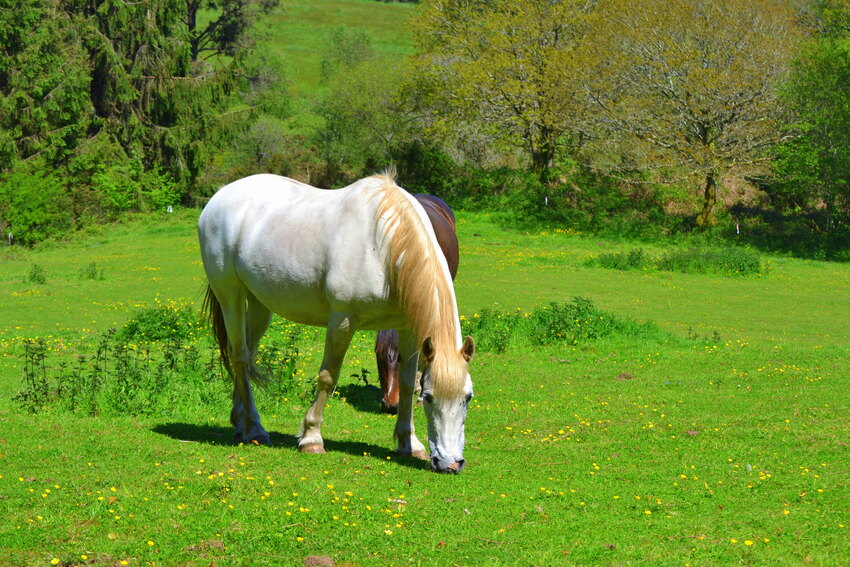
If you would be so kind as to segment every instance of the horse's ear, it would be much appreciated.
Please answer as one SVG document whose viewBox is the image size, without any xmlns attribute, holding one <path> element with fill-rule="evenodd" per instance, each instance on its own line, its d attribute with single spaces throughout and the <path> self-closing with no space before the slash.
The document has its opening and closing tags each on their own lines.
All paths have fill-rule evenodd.
<svg viewBox="0 0 850 567">
<path fill-rule="evenodd" d="M 431 337 L 427 337 L 423 342 L 422 347 L 422 353 L 428 363 L 433 362 L 435 355 L 435 351 Z"/>
<path fill-rule="evenodd" d="M 461 350 L 462 355 L 468 363 L 474 355 L 475 347 L 475 343 L 474 339 L 470 336 L 466 336 Z"/>
</svg>

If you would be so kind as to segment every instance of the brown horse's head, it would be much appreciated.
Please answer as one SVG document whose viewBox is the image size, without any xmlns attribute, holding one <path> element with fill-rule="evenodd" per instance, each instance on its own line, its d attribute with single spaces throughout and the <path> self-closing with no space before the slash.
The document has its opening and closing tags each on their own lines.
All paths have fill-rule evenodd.
<svg viewBox="0 0 850 567">
<path fill-rule="evenodd" d="M 395 415 L 398 411 L 399 398 L 398 379 L 399 364 L 398 337 L 396 330 L 380 330 L 376 338 L 375 350 L 377 367 L 382 393 L 381 408 L 384 413 Z"/>
</svg>

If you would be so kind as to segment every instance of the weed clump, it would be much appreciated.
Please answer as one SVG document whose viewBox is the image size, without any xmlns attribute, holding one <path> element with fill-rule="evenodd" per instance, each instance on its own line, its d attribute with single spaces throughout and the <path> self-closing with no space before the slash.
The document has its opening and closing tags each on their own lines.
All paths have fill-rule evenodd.
<svg viewBox="0 0 850 567">
<path fill-rule="evenodd" d="M 744 276 L 760 274 L 763 270 L 761 261 L 757 253 L 749 249 L 733 247 L 723 248 L 696 248 L 671 250 L 664 253 L 658 258 L 654 258 L 640 249 L 633 249 L 627 252 L 619 252 L 605 253 L 589 260 L 588 265 L 624 271 L 653 269 L 684 273 L 715 274 L 734 276 Z"/>
<path fill-rule="evenodd" d="M 633 249 L 627 252 L 621 252 L 605 253 L 598 256 L 596 263 L 602 267 L 610 269 L 615 269 L 623 271 L 634 270 L 641 270 L 652 267 L 653 263 L 652 259 L 641 249 Z"/>
<path fill-rule="evenodd" d="M 535 346 L 544 346 L 556 344 L 574 344 L 617 335 L 644 338 L 666 336 L 652 323 L 638 323 L 600 310 L 587 298 L 577 297 L 566 303 L 553 303 L 530 312 L 499 313 L 487 310 L 470 318 L 462 318 L 462 333 L 475 336 L 477 347 L 484 351 L 504 352 L 513 341 L 525 341 Z"/>
<path fill-rule="evenodd" d="M 88 345 L 83 345 L 71 356 L 57 358 L 48 342 L 43 339 L 27 339 L 23 341 L 22 388 L 12 399 L 25 411 L 32 413 L 53 409 L 81 415 L 173 415 L 184 410 L 196 411 L 203 406 L 222 414 L 230 398 L 230 381 L 222 378 L 217 349 L 205 334 L 199 333 L 201 325 L 199 316 L 188 306 L 161 305 L 140 310 L 120 331 L 109 329 Z M 271 396 L 305 398 L 306 386 L 297 377 L 297 366 L 302 356 L 297 346 L 302 327 L 297 326 L 259 348 L 257 364 L 261 369 L 263 389 Z"/>
<path fill-rule="evenodd" d="M 42 285 L 46 283 L 47 279 L 46 273 L 43 267 L 38 264 L 32 264 L 28 273 L 27 280 L 28 282 L 33 284 Z"/>
<path fill-rule="evenodd" d="M 758 254 L 747 248 L 727 247 L 715 249 L 694 248 L 667 252 L 658 260 L 658 268 L 662 270 L 690 273 L 740 275 L 751 275 L 760 274 L 762 267 Z"/>
</svg>

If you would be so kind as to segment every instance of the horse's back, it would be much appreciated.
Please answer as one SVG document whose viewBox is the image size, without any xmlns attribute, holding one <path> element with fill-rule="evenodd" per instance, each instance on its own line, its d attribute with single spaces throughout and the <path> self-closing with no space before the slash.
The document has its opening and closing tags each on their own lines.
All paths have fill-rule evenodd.
<svg viewBox="0 0 850 567">
<path fill-rule="evenodd" d="M 443 200 L 435 196 L 417 193 L 414 196 L 426 212 L 429 219 L 439 245 L 446 259 L 452 279 L 456 276 L 459 263 L 459 246 L 456 234 L 455 218 L 452 210 Z"/>
<path fill-rule="evenodd" d="M 213 289 L 242 285 L 271 310 L 292 321 L 324 326 L 331 311 L 347 310 L 356 315 L 361 305 L 386 300 L 387 290 L 383 260 L 380 256 L 374 228 L 374 180 L 362 180 L 345 188 L 332 190 L 319 189 L 284 177 L 262 174 L 241 179 L 221 188 L 210 200 L 199 218 L 199 235 L 204 266 Z M 362 317 L 361 324 L 371 324 Z"/>
</svg>

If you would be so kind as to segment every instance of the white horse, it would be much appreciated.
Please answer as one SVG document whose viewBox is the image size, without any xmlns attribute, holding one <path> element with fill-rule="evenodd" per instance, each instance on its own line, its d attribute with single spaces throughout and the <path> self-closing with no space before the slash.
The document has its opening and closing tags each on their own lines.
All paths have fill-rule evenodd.
<svg viewBox="0 0 850 567">
<path fill-rule="evenodd" d="M 475 351 L 472 337 L 462 338 L 455 295 L 449 269 L 423 207 L 387 175 L 370 177 L 338 190 L 323 190 L 283 177 L 265 174 L 243 178 L 222 188 L 210 199 L 199 219 L 200 249 L 209 284 L 205 303 L 212 320 L 222 359 L 234 383 L 232 419 L 236 442 L 270 443 L 254 402 L 248 378 L 256 376 L 254 364 L 258 344 L 274 313 L 297 323 L 327 327 L 325 347 L 315 400 L 302 420 L 299 432 L 299 450 L 308 453 L 325 453 L 320 428 L 326 401 L 337 383 L 344 355 L 356 329 L 398 329 L 400 337 L 400 404 L 394 435 L 399 454 L 429 458 L 424 446 L 416 437 L 413 424 L 414 386 L 422 352 L 422 398 L 428 425 L 431 464 L 434 471 L 458 473 L 464 466 L 464 424 L 473 389 L 467 366 Z"/>
</svg>

